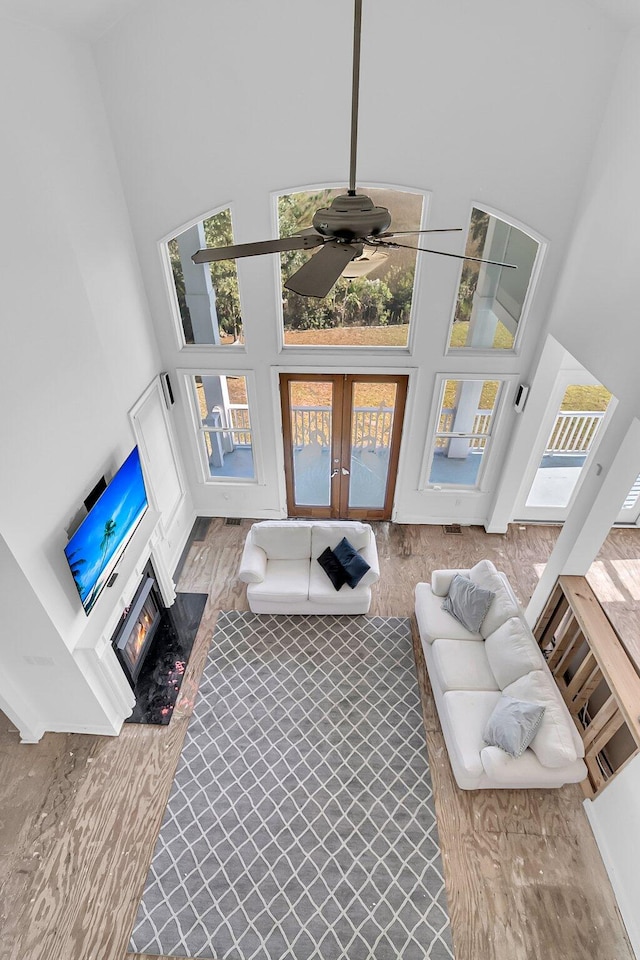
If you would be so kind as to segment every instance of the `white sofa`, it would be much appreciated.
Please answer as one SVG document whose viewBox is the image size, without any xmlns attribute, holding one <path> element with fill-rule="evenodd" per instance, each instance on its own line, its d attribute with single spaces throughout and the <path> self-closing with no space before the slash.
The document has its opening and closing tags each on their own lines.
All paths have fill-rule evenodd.
<svg viewBox="0 0 640 960">
<path fill-rule="evenodd" d="M 320 521 L 285 520 L 281 521 L 263 521 L 253 524 L 247 536 L 240 566 L 239 578 L 247 584 L 247 597 L 251 611 L 260 614 L 363 614 L 368 612 L 371 601 L 371 585 L 379 579 L 378 557 L 374 534 L 370 525 L 357 521 Z M 316 558 L 328 547 L 335 549 L 339 542 L 345 537 L 371 567 L 354 589 L 346 583 L 337 591 Z"/>
<path fill-rule="evenodd" d="M 468 570 L 436 570 L 430 583 L 418 583 L 415 593 L 415 612 L 428 671 L 453 773 L 459 786 L 467 790 L 490 788 L 550 788 L 584 780 L 587 775 L 583 742 L 506 577 L 487 559 Z M 516 699 L 545 703 L 545 714 L 532 743 L 521 756 L 514 758 L 498 746 L 486 746 L 483 736 L 487 722 L 503 693 Z M 496 594 L 477 633 L 472 633 L 441 606 L 456 572 Z"/>
</svg>

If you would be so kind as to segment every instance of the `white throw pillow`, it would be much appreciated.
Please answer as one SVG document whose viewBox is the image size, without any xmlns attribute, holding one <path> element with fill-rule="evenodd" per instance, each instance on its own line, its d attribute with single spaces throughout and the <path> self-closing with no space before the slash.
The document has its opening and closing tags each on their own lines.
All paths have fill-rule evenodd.
<svg viewBox="0 0 640 960">
<path fill-rule="evenodd" d="M 470 569 L 469 578 L 479 586 L 496 594 L 481 625 L 480 633 L 485 638 L 505 622 L 509 618 L 518 616 L 520 612 L 517 604 L 502 578 L 491 561 L 483 560 Z"/>
<path fill-rule="evenodd" d="M 570 727 L 573 721 L 550 674 L 540 670 L 534 670 L 504 688 L 504 694 L 518 700 L 523 700 L 544 705 L 545 711 L 538 732 L 529 745 L 542 765 L 551 768 L 558 768 L 577 761 L 577 755 Z"/>
<path fill-rule="evenodd" d="M 501 690 L 518 679 L 531 671 L 544 669 L 545 663 L 544 658 L 527 624 L 519 617 L 512 617 L 485 638 L 485 652 L 496 682 Z"/>
</svg>

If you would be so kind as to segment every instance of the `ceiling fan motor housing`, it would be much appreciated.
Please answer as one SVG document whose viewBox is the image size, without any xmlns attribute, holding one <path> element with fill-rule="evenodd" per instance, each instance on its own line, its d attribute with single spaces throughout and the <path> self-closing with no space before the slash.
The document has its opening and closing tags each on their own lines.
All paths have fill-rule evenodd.
<svg viewBox="0 0 640 960">
<path fill-rule="evenodd" d="M 317 232 L 324 236 L 348 241 L 377 235 L 387 230 L 391 222 L 391 216 L 387 208 L 375 206 L 371 198 L 365 195 L 342 194 L 333 200 L 330 207 L 318 209 L 313 217 L 313 226 Z"/>
</svg>

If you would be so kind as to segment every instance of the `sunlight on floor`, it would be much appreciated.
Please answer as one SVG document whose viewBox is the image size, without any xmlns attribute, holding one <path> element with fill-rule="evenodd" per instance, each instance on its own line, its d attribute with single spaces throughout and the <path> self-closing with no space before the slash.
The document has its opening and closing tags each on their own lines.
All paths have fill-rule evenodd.
<svg viewBox="0 0 640 960">
<path fill-rule="evenodd" d="M 640 600 L 640 559 L 623 559 L 610 561 L 620 581 L 623 586 L 634 600 Z"/>
<path fill-rule="evenodd" d="M 625 598 L 616 585 L 607 571 L 606 566 L 604 561 L 596 561 L 592 563 L 587 574 L 587 579 L 594 592 L 601 602 L 624 602 Z"/>
</svg>

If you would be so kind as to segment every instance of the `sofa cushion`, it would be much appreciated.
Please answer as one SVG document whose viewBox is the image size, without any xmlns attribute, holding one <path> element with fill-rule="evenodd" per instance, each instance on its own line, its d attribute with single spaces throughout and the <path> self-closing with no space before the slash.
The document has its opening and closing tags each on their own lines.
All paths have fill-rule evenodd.
<svg viewBox="0 0 640 960">
<path fill-rule="evenodd" d="M 520 758 L 513 758 L 497 747 L 485 747 L 481 752 L 481 760 L 486 774 L 493 786 L 516 788 L 557 788 L 566 783 L 581 782 L 587 775 L 586 766 L 581 759 L 572 764 L 556 769 L 544 767 L 537 758 L 531 749 L 526 750 Z"/>
<path fill-rule="evenodd" d="M 436 670 L 438 683 L 443 691 L 456 690 L 482 690 L 499 691 L 487 660 L 484 641 L 480 640 L 473 641 L 438 638 L 432 643 L 433 657 L 432 670 Z"/>
<path fill-rule="evenodd" d="M 470 632 L 478 632 L 495 594 L 475 584 L 469 579 L 456 573 L 452 579 L 448 593 L 442 605 L 442 609 L 454 616 Z"/>
<path fill-rule="evenodd" d="M 311 555 L 311 524 L 307 521 L 263 521 L 253 525 L 252 530 L 253 543 L 264 550 L 269 560 L 291 560 L 308 559 Z"/>
<path fill-rule="evenodd" d="M 249 585 L 248 590 L 253 598 L 262 598 L 280 602 L 289 600 L 294 601 L 304 600 L 308 598 L 309 592 L 310 560 L 301 558 L 285 560 L 268 560 L 265 579 L 260 583 Z M 328 589 L 335 598 L 335 591 L 318 564 L 313 564 L 327 585 Z"/>
<path fill-rule="evenodd" d="M 480 634 L 470 632 L 452 616 L 441 609 L 442 597 L 434 595 L 429 584 L 425 583 L 417 583 L 415 590 L 415 612 L 421 638 L 423 642 L 431 644 L 437 638 L 449 638 L 453 639 L 477 641 L 481 640 Z"/>
<path fill-rule="evenodd" d="M 443 708 L 446 712 L 446 723 L 450 735 L 447 741 L 447 748 L 455 754 L 456 763 L 470 776 L 477 777 L 483 773 L 483 767 L 480 754 L 485 745 L 482 735 L 488 720 L 500 696 L 500 692 L 480 691 L 449 691 L 443 695 Z"/>
<path fill-rule="evenodd" d="M 484 638 L 494 631 L 508 619 L 519 615 L 520 611 L 517 601 L 506 581 L 498 572 L 492 562 L 484 559 L 471 568 L 469 576 L 472 581 L 479 586 L 494 593 L 495 596 L 484 619 L 480 628 L 480 632 Z"/>
<path fill-rule="evenodd" d="M 341 540 L 346 537 L 356 550 L 360 550 L 369 544 L 372 533 L 370 525 L 357 521 L 344 522 L 326 521 L 314 521 L 311 525 L 311 545 L 310 556 L 315 559 L 328 547 L 334 550 Z"/>
<path fill-rule="evenodd" d="M 486 657 L 500 690 L 531 671 L 544 669 L 545 661 L 529 627 L 520 617 L 512 617 L 486 637 L 485 646 Z"/>
<path fill-rule="evenodd" d="M 334 555 L 343 568 L 346 576 L 346 582 L 353 590 L 369 570 L 369 565 L 352 544 L 344 537 L 336 547 L 334 551 Z"/>
<path fill-rule="evenodd" d="M 521 756 L 534 738 L 542 721 L 545 711 L 545 705 L 527 701 L 517 700 L 509 696 L 502 694 L 491 715 L 483 732 L 483 741 L 489 746 L 495 746 L 503 750 L 510 756 L 516 758 Z"/>
<path fill-rule="evenodd" d="M 347 581 L 347 572 L 340 561 L 328 546 L 317 558 L 317 562 L 321 567 L 331 582 L 337 592 Z"/>
<path fill-rule="evenodd" d="M 574 723 L 550 674 L 541 670 L 534 670 L 505 687 L 504 693 L 513 698 L 543 704 L 546 710 L 539 729 L 530 746 L 543 766 L 554 768 L 575 762 L 579 755 L 584 756 L 584 749 L 578 753 L 570 728 Z"/>
</svg>

